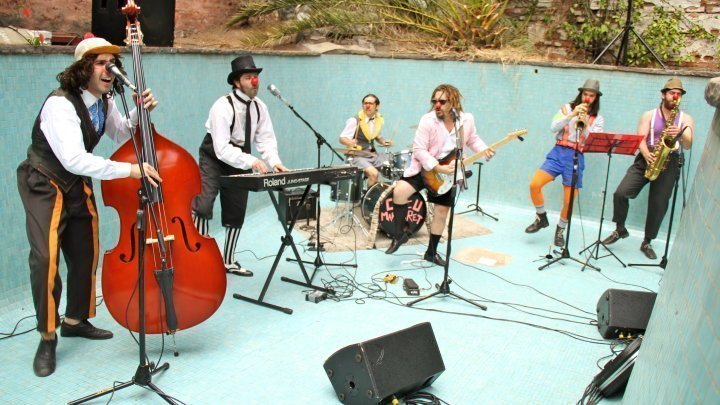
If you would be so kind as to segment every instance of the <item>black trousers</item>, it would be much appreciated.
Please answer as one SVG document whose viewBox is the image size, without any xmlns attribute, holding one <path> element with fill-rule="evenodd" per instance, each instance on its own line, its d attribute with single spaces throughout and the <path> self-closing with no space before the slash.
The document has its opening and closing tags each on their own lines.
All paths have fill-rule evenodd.
<svg viewBox="0 0 720 405">
<path fill-rule="evenodd" d="M 98 232 L 98 219 L 93 191 L 87 183 L 79 178 L 68 191 L 64 191 L 46 176 L 32 167 L 25 161 L 17 168 L 17 180 L 18 188 L 26 213 L 26 231 L 30 246 L 29 262 L 31 287 L 38 324 L 38 331 L 49 333 L 54 331 L 59 325 L 59 304 L 62 292 L 62 281 L 58 270 L 60 250 L 63 254 L 67 267 L 67 299 L 65 315 L 71 318 L 82 320 L 95 317 L 95 307 L 96 287 L 95 282 L 99 251 Z"/>
<path fill-rule="evenodd" d="M 669 156 L 666 168 L 654 181 L 650 182 L 644 175 L 647 165 L 641 154 L 636 157 L 634 163 L 629 167 L 625 176 L 617 188 L 613 196 L 614 206 L 613 220 L 616 224 L 624 226 L 629 211 L 629 199 L 635 199 L 646 184 L 650 183 L 645 229 L 645 238 L 649 240 L 656 238 L 660 227 L 668 208 L 676 178 L 679 172 L 679 155 L 674 153 Z"/>
<path fill-rule="evenodd" d="M 248 191 L 220 186 L 220 176 L 252 173 L 252 170 L 244 170 L 235 168 L 217 159 L 213 153 L 209 153 L 202 147 L 199 154 L 199 166 L 201 177 L 201 194 L 195 197 L 192 204 L 192 208 L 200 218 L 212 219 L 215 199 L 220 193 L 221 213 L 221 222 L 224 227 L 242 228 L 246 213 L 248 198 Z"/>
</svg>

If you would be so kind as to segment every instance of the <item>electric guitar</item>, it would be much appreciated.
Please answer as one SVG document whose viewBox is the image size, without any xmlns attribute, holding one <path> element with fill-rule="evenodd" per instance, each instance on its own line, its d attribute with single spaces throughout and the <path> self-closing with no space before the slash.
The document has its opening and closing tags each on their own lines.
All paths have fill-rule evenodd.
<svg viewBox="0 0 720 405">
<path fill-rule="evenodd" d="M 453 185 L 453 175 L 441 174 L 434 169 L 429 171 L 422 170 L 421 175 L 429 193 L 436 195 L 442 195 L 449 191 Z M 515 139 L 524 140 L 522 136 L 528 133 L 528 130 L 524 129 L 508 133 L 503 139 L 494 143 L 487 148 L 473 155 L 466 158 L 462 161 L 465 166 L 471 164 L 476 160 L 483 156 L 486 151 L 491 148 L 495 150 L 511 141 Z M 439 164 L 445 166 L 453 163 L 456 159 L 456 155 L 454 152 L 439 161 Z M 465 173 L 461 170 L 457 170 L 458 182 L 465 180 Z"/>
</svg>

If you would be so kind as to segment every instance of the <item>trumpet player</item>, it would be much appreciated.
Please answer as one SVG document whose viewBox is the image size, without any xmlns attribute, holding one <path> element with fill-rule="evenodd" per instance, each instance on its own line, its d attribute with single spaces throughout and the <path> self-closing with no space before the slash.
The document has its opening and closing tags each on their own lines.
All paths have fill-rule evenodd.
<svg viewBox="0 0 720 405">
<path fill-rule="evenodd" d="M 644 239 L 639 248 L 648 259 L 655 260 L 657 256 L 650 243 L 657 235 L 663 219 L 666 213 L 674 184 L 679 172 L 679 162 L 680 156 L 679 145 L 686 149 L 691 147 L 694 130 L 694 119 L 688 114 L 679 110 L 680 101 L 686 92 L 680 79 L 671 77 L 661 91 L 661 101 L 658 108 L 643 113 L 638 124 L 638 134 L 646 135 L 639 147 L 639 153 L 614 193 L 613 199 L 614 205 L 613 221 L 617 227 L 602 243 L 608 246 L 629 235 L 625 225 L 629 207 L 629 199 L 634 199 L 648 182 L 650 184 Z M 669 150 L 662 151 L 664 144 L 669 144 Z M 664 164 L 658 161 L 659 158 L 665 160 Z M 675 140 L 680 133 L 680 140 Z M 651 176 L 648 172 L 655 172 Z"/>
<path fill-rule="evenodd" d="M 576 196 L 578 189 L 582 187 L 582 182 L 584 166 L 584 157 L 581 148 L 585 139 L 590 132 L 603 132 L 604 119 L 599 113 L 601 92 L 598 80 L 589 79 L 578 89 L 578 93 L 573 101 L 562 105 L 559 111 L 554 115 L 550 129 L 556 140 L 554 146 L 547 155 L 544 163 L 534 174 L 530 182 L 530 196 L 536 210 L 536 220 L 525 229 L 525 233 L 536 233 L 541 229 L 549 226 L 542 189 L 546 184 L 554 180 L 558 175 L 562 175 L 562 180 L 564 191 L 563 206 L 554 236 L 554 244 L 559 247 L 565 247 L 564 231 L 568 223 L 568 213 L 573 172 L 573 161 L 576 148 L 580 149 L 575 190 Z"/>
</svg>

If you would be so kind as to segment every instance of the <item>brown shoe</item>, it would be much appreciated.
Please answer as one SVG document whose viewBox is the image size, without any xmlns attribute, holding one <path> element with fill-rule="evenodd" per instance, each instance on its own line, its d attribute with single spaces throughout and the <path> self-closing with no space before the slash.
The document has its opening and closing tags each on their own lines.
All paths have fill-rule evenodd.
<svg viewBox="0 0 720 405">
<path fill-rule="evenodd" d="M 541 214 L 536 214 L 536 218 L 534 222 L 528 226 L 525 230 L 526 233 L 537 233 L 540 229 L 550 226 L 547 217 L 547 213 L 543 213 Z"/>
<path fill-rule="evenodd" d="M 648 259 L 653 260 L 657 259 L 657 256 L 650 243 L 642 243 L 640 249 L 645 255 Z"/>
<path fill-rule="evenodd" d="M 620 230 L 622 231 L 615 230 L 606 238 L 602 241 L 603 246 L 604 245 L 610 245 L 616 242 L 620 239 L 627 238 L 629 235 L 627 229 Z"/>
<path fill-rule="evenodd" d="M 554 242 L 555 246 L 560 247 L 562 247 L 561 248 L 565 246 L 564 231 L 566 229 L 558 227 L 557 225 L 554 237 Z"/>
</svg>

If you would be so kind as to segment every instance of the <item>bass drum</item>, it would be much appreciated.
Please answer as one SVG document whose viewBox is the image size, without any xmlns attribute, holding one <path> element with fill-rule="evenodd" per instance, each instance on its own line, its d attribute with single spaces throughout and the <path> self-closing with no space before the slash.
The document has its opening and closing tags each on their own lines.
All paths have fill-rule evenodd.
<svg viewBox="0 0 720 405">
<path fill-rule="evenodd" d="M 382 230 L 387 235 L 392 237 L 394 228 L 393 221 L 393 215 L 392 194 L 389 192 L 379 206 L 379 213 L 377 218 L 371 218 L 380 197 L 386 192 L 390 185 L 386 183 L 377 183 L 370 188 L 365 195 L 362 202 L 361 207 L 362 214 L 367 223 L 371 224 L 373 219 L 378 220 L 378 229 Z M 425 199 L 422 194 L 416 191 L 409 199 L 409 205 L 406 217 L 406 221 L 409 233 L 414 234 L 423 227 L 427 214 L 427 208 Z"/>
</svg>

